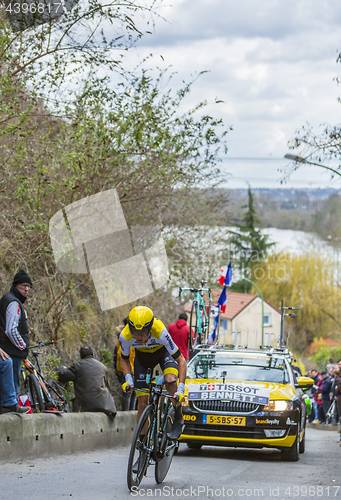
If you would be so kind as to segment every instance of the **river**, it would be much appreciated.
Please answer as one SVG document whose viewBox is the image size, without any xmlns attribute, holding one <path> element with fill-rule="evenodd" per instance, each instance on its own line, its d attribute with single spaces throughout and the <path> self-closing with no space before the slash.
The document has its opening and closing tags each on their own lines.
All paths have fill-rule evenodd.
<svg viewBox="0 0 341 500">
<path fill-rule="evenodd" d="M 321 252 L 330 256 L 336 256 L 337 250 L 326 242 L 321 239 L 315 234 L 301 231 L 272 228 L 262 229 L 262 233 L 269 236 L 269 242 L 275 242 L 273 249 L 276 253 L 283 251 L 295 254 L 303 254 L 309 252 Z"/>
</svg>

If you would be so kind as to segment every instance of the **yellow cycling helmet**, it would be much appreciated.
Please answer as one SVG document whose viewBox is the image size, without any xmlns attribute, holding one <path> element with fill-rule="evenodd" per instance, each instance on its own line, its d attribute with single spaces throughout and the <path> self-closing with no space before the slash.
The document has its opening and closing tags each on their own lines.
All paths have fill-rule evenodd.
<svg viewBox="0 0 341 500">
<path fill-rule="evenodd" d="M 143 306 L 137 306 L 130 311 L 128 319 L 128 322 L 130 330 L 133 335 L 146 335 L 150 333 L 154 321 L 154 317 L 153 313 L 149 307 Z"/>
</svg>

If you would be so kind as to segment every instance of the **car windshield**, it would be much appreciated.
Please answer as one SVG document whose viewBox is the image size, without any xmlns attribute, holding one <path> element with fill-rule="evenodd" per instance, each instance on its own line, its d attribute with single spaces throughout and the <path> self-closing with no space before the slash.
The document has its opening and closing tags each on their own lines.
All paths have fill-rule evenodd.
<svg viewBox="0 0 341 500">
<path fill-rule="evenodd" d="M 258 381 L 280 383 L 284 384 L 290 381 L 288 371 L 284 359 L 279 357 L 273 357 L 257 356 L 257 354 L 248 356 L 232 356 L 228 354 L 218 353 L 206 353 L 195 356 L 188 366 L 187 373 L 187 378 L 198 379 L 216 379 Z"/>
</svg>

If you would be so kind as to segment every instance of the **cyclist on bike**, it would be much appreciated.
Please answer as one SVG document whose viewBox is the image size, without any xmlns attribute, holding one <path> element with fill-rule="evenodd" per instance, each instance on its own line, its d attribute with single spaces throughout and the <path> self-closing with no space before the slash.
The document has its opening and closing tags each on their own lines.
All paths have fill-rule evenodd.
<svg viewBox="0 0 341 500">
<path fill-rule="evenodd" d="M 185 399 L 184 395 L 186 372 L 186 361 L 162 322 L 154 317 L 153 312 L 146 306 L 137 306 L 130 311 L 127 324 L 121 333 L 119 338 L 122 351 L 121 366 L 126 382 L 121 386 L 126 393 L 135 388 L 138 401 L 138 410 L 137 419 L 139 420 L 145 408 L 148 404 L 148 395 L 141 390 L 147 391 L 146 376 L 148 368 L 153 369 L 158 363 L 163 371 L 167 391 L 173 396 L 177 396 L 178 400 L 175 404 L 175 415 L 173 425 L 169 437 L 175 440 L 181 436 L 183 422 L 181 408 L 181 402 Z M 133 378 L 129 361 L 130 347 L 135 347 L 134 378 Z M 178 375 L 180 384 L 177 386 Z"/>
</svg>

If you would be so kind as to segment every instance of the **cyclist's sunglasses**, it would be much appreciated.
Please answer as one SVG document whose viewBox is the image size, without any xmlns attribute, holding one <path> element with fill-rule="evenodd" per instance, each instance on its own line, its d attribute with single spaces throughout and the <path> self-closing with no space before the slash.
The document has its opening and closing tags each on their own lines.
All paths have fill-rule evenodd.
<svg viewBox="0 0 341 500">
<path fill-rule="evenodd" d="M 153 322 L 153 321 L 150 322 L 145 325 L 144 326 L 142 329 L 136 329 L 134 325 L 130 320 L 129 322 L 129 327 L 132 335 L 135 336 L 139 335 L 144 336 L 146 336 L 150 334 L 152 328 Z"/>
</svg>

